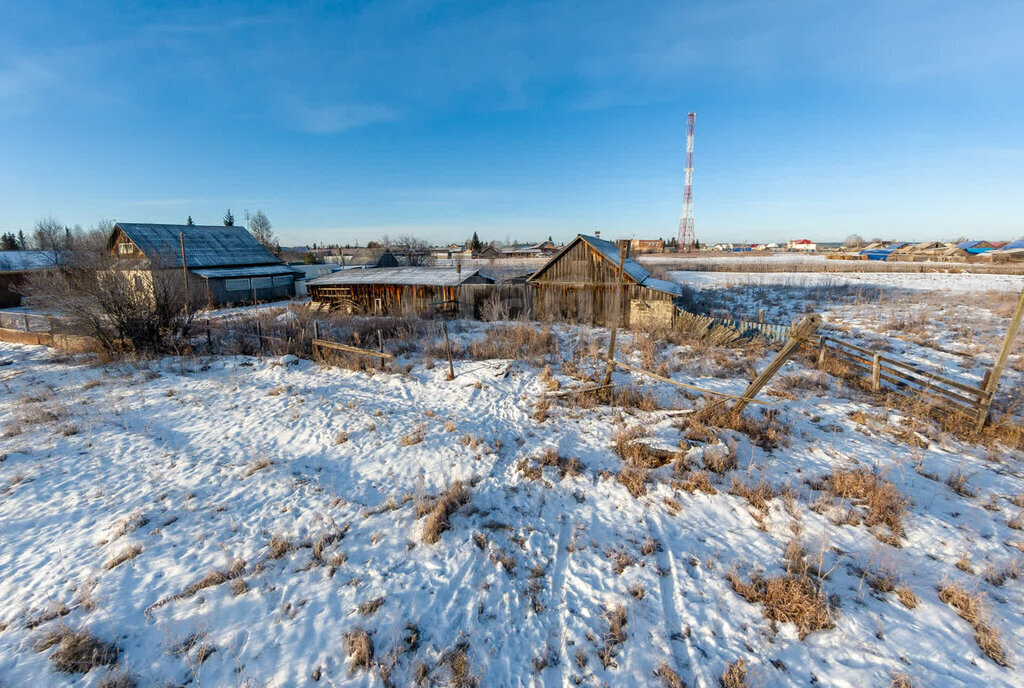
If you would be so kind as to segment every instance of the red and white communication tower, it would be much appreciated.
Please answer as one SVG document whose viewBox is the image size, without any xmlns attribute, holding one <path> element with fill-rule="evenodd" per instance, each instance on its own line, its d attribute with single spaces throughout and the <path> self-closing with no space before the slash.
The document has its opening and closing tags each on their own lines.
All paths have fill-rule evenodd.
<svg viewBox="0 0 1024 688">
<path fill-rule="evenodd" d="M 693 161 L 695 112 L 689 112 L 687 120 L 687 132 L 684 198 L 678 230 L 678 245 L 677 250 L 688 252 L 692 250 L 695 242 L 694 221 L 692 198 Z"/>
</svg>

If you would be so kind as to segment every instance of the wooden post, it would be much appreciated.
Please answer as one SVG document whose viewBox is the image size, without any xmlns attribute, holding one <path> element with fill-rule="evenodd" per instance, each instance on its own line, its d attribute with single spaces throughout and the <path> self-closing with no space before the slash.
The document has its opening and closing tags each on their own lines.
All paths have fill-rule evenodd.
<svg viewBox="0 0 1024 688">
<path fill-rule="evenodd" d="M 758 311 L 758 322 L 763 324 L 764 320 L 764 310 L 765 309 L 761 308 Z"/>
<path fill-rule="evenodd" d="M 384 353 L 384 350 L 382 336 L 382 332 L 379 328 L 377 331 L 378 337 L 378 346 L 380 353 Z M 380 368 L 383 370 L 385 366 L 385 360 L 382 356 L 380 359 Z"/>
<path fill-rule="evenodd" d="M 182 263 L 186 310 L 189 310 L 190 304 L 190 297 L 188 275 L 186 260 L 183 231 L 179 233 Z"/>
<path fill-rule="evenodd" d="M 449 371 L 447 379 L 450 380 L 454 379 L 454 374 L 453 365 L 450 347 L 449 339 L 445 322 L 442 322 L 442 328 L 444 336 L 445 345 L 447 358 L 449 367 Z"/>
<path fill-rule="evenodd" d="M 802 344 L 817 330 L 821 323 L 820 315 L 813 313 L 807 315 L 796 325 L 791 329 L 789 339 L 766 369 L 753 380 L 742 394 L 743 398 L 753 398 L 778 372 L 786 361 L 793 356 Z M 732 412 L 736 414 L 741 413 L 749 403 L 744 399 L 740 399 L 733 407 Z"/>
<path fill-rule="evenodd" d="M 614 358 L 617 334 L 621 311 L 620 294 L 624 279 L 625 245 L 619 244 L 619 272 L 614 293 L 613 302 L 614 303 L 612 325 L 608 350 L 606 368 L 602 384 L 609 403 L 614 395 L 611 386 L 612 374 L 616 363 Z"/>
<path fill-rule="evenodd" d="M 881 388 L 881 381 L 880 377 L 881 373 L 881 367 L 880 354 L 876 353 L 872 357 L 871 381 L 872 391 L 879 391 Z"/>
<path fill-rule="evenodd" d="M 313 341 L 311 345 L 311 350 L 314 360 L 317 360 L 317 340 L 319 340 L 319 332 L 318 321 L 314 319 L 313 324 Z"/>
<path fill-rule="evenodd" d="M 263 340 L 261 323 L 257 319 L 256 323 L 256 327 L 258 342 L 258 351 L 260 356 L 262 356 L 264 352 L 263 347 Z"/>
<path fill-rule="evenodd" d="M 987 378 L 984 388 L 986 394 L 981 401 L 975 428 L 975 432 L 981 432 L 988 418 L 992 403 L 1009 354 L 1018 331 L 1024 318 L 1024 290 L 1022 290 L 1015 312 L 1012 318 L 999 354 Z"/>
<path fill-rule="evenodd" d="M 206 319 L 206 335 L 208 346 L 208 350 L 211 355 L 213 354 L 212 339 L 210 327 L 209 319 Z"/>
<path fill-rule="evenodd" d="M 828 345 L 827 342 L 827 337 L 823 336 L 820 339 L 820 344 L 818 356 L 817 361 L 817 366 L 820 370 L 824 363 Z"/>
<path fill-rule="evenodd" d="M 23 314 L 25 326 L 25 331 L 28 332 L 30 331 L 30 326 L 27 312 L 23 313 Z"/>
</svg>

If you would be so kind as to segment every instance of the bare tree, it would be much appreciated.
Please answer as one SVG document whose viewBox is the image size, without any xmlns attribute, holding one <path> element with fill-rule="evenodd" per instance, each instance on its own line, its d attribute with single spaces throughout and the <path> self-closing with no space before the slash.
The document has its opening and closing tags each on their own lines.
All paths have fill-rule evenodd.
<svg viewBox="0 0 1024 688">
<path fill-rule="evenodd" d="M 864 238 L 857 234 L 852 234 L 845 239 L 844 246 L 850 248 L 859 248 L 865 244 Z"/>
<path fill-rule="evenodd" d="M 251 219 L 249 226 L 249 230 L 258 241 L 271 252 L 276 253 L 280 252 L 280 246 L 273 232 L 271 222 L 262 210 L 257 210 Z"/>
<path fill-rule="evenodd" d="M 46 252 L 51 258 L 54 265 L 58 264 L 66 252 L 71 248 L 69 232 L 62 223 L 51 216 L 35 223 L 32 236 L 32 245 L 37 250 Z"/>
<path fill-rule="evenodd" d="M 432 264 L 433 260 L 429 249 L 430 245 L 427 241 L 405 234 L 393 239 L 388 235 L 383 236 L 381 242 L 383 246 L 397 255 L 403 256 L 408 266 L 424 266 Z"/>
<path fill-rule="evenodd" d="M 151 264 L 151 269 L 144 269 L 118 260 L 101 252 L 76 250 L 64 252 L 60 263 L 50 270 L 32 272 L 20 289 L 30 306 L 54 313 L 67 331 L 94 337 L 105 350 L 113 352 L 129 347 L 139 352 L 161 353 L 178 351 L 186 343 L 192 326 L 193 314 L 179 271 Z"/>
</svg>

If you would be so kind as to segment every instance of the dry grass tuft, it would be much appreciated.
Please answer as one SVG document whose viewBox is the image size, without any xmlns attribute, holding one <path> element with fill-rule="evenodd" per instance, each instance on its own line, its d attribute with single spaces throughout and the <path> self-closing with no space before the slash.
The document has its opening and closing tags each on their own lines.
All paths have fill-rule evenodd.
<svg viewBox="0 0 1024 688">
<path fill-rule="evenodd" d="M 711 484 L 709 474 L 705 471 L 698 471 L 694 472 L 688 472 L 680 476 L 680 479 L 672 482 L 673 487 L 687 491 L 688 493 L 703 492 L 710 495 L 714 495 L 718 492 L 715 487 Z"/>
<path fill-rule="evenodd" d="M 470 489 L 463 485 L 461 481 L 456 480 L 449 487 L 435 502 L 432 509 L 427 516 L 422 535 L 423 541 L 431 544 L 439 541 L 442 534 L 450 528 L 450 516 L 470 500 Z"/>
<path fill-rule="evenodd" d="M 721 674 L 720 681 L 721 688 L 748 688 L 747 673 L 747 664 L 745 659 L 740 659 L 736 661 L 728 664 L 726 670 Z"/>
<path fill-rule="evenodd" d="M 546 357 L 557 352 L 557 338 L 548 328 L 539 329 L 532 325 L 518 324 L 503 324 L 490 327 L 485 336 L 470 343 L 469 352 L 471 357 L 478 360 L 493 359 L 501 359 L 524 360 L 538 366 L 544 364 Z"/>
<path fill-rule="evenodd" d="M 105 570 L 110 570 L 138 556 L 144 550 L 141 546 L 136 544 L 132 544 L 125 547 L 117 554 L 106 562 L 104 565 Z"/>
<path fill-rule="evenodd" d="M 917 596 L 911 589 L 905 586 L 900 586 L 895 589 L 896 594 L 900 602 L 908 609 L 913 609 L 917 607 L 919 603 Z"/>
<path fill-rule="evenodd" d="M 647 484 L 650 479 L 649 472 L 645 469 L 627 466 L 620 470 L 616 477 L 619 482 L 636 498 L 646 495 L 647 491 Z"/>
<path fill-rule="evenodd" d="M 731 408 L 720 402 L 712 402 L 701 407 L 690 418 L 690 423 L 717 428 L 736 430 L 748 436 L 752 442 L 766 451 L 770 451 L 788 443 L 789 428 L 778 419 L 778 412 L 774 410 L 761 409 L 756 418 L 741 414 L 733 414 Z"/>
<path fill-rule="evenodd" d="M 659 668 L 655 670 L 655 676 L 661 679 L 663 688 L 686 688 L 686 684 L 682 679 L 670 666 L 667 662 L 661 664 Z"/>
<path fill-rule="evenodd" d="M 970 624 L 975 632 L 975 639 L 982 652 L 1000 666 L 1008 667 L 1010 664 L 999 641 L 999 631 L 989 625 L 984 603 L 980 593 L 971 594 L 957 584 L 951 583 L 945 585 L 939 589 L 939 599 L 953 608 L 959 616 Z"/>
<path fill-rule="evenodd" d="M 768 481 L 763 478 L 756 482 L 744 482 L 736 476 L 733 476 L 732 483 L 729 491 L 731 494 L 745 498 L 751 506 L 763 512 L 767 512 L 769 508 L 768 502 L 775 497 L 775 493 L 774 489 Z"/>
<path fill-rule="evenodd" d="M 956 471 L 951 471 L 945 482 L 953 491 L 961 496 L 970 498 L 976 495 L 969 487 L 968 482 L 968 477 L 958 470 Z"/>
<path fill-rule="evenodd" d="M 425 438 L 425 431 L 422 424 L 411 432 L 403 436 L 400 440 L 400 444 L 403 446 L 411 446 L 423 442 Z"/>
<path fill-rule="evenodd" d="M 663 450 L 653 447 L 638 439 L 649 434 L 646 429 L 641 426 L 635 426 L 632 428 L 616 433 L 614 440 L 614 450 L 628 465 L 645 469 L 653 469 L 658 468 L 676 460 L 681 456 L 679 452 Z"/>
<path fill-rule="evenodd" d="M 445 653 L 441 659 L 441 663 L 447 666 L 450 674 L 450 685 L 454 688 L 475 688 L 479 683 L 479 678 L 473 675 L 471 669 L 471 663 L 467 651 L 467 645 L 461 644 L 454 649 Z"/>
<path fill-rule="evenodd" d="M 357 609 L 359 614 L 366 616 L 374 614 L 385 602 L 385 597 L 379 597 L 360 604 Z"/>
<path fill-rule="evenodd" d="M 274 534 L 268 544 L 268 559 L 276 560 L 281 558 L 290 551 L 294 549 L 294 545 L 285 537 Z"/>
<path fill-rule="evenodd" d="M 271 466 L 272 462 L 266 458 L 259 458 L 261 459 L 256 459 L 250 462 L 243 473 L 243 478 L 249 477 L 258 472 Z"/>
<path fill-rule="evenodd" d="M 915 688 L 912 678 L 908 674 L 900 673 L 893 675 L 889 688 Z"/>
<path fill-rule="evenodd" d="M 757 573 L 753 575 L 749 583 L 742 581 L 735 571 L 730 571 L 726 576 L 735 591 L 748 602 L 763 604 L 765 617 L 774 621 L 794 623 L 801 640 L 812 631 L 834 628 L 832 613 L 822 589 L 809 576 L 788 574 L 766 579 Z"/>
<path fill-rule="evenodd" d="M 345 638 L 347 649 L 347 654 L 350 659 L 353 673 L 356 669 L 369 670 L 372 668 L 374 656 L 374 648 L 372 640 L 368 632 L 362 629 L 356 629 L 345 634 Z"/>
<path fill-rule="evenodd" d="M 717 474 L 722 475 L 731 470 L 737 468 L 737 458 L 735 448 L 724 445 L 714 445 L 705 448 L 702 456 L 702 460 L 704 468 Z"/>
<path fill-rule="evenodd" d="M 134 688 L 138 685 L 135 676 L 127 669 L 121 669 L 109 672 L 96 684 L 96 688 Z"/>
<path fill-rule="evenodd" d="M 898 538 L 903 536 L 903 518 L 908 499 L 891 483 L 879 476 L 865 469 L 836 471 L 814 486 L 818 489 L 826 489 L 838 498 L 850 500 L 867 506 L 868 512 L 864 522 L 869 526 L 881 524 L 888 526 L 893 536 Z"/>
<path fill-rule="evenodd" d="M 90 631 L 84 628 L 74 632 L 65 626 L 45 635 L 35 643 L 34 648 L 37 653 L 56 646 L 56 650 L 51 654 L 50 659 L 58 671 L 65 673 L 86 673 L 99 666 L 110 666 L 118 662 L 119 650 L 114 644 L 103 641 L 92 635 Z"/>
<path fill-rule="evenodd" d="M 345 443 L 349 441 L 349 435 L 346 431 L 341 431 L 336 434 L 335 440 L 335 444 L 339 445 Z"/>
<path fill-rule="evenodd" d="M 627 623 L 627 615 L 625 607 L 619 606 L 606 610 L 605 616 L 609 624 L 609 629 L 603 640 L 603 645 L 597 653 L 605 669 L 617 666 L 614 660 L 618 646 L 623 644 L 627 638 L 625 627 Z"/>
</svg>

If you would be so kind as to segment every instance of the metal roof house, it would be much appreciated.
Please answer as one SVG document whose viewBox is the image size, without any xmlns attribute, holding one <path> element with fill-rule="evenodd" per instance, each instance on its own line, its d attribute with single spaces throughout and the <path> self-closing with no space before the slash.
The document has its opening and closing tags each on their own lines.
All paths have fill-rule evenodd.
<svg viewBox="0 0 1024 688">
<path fill-rule="evenodd" d="M 43 251 L 26 251 L 13 250 L 9 251 L 0 251 L 0 308 L 15 307 L 21 304 L 21 294 L 17 291 L 30 272 L 45 270 L 56 267 L 57 259 L 53 252 Z"/>
<path fill-rule="evenodd" d="M 295 293 L 294 279 L 302 274 L 274 256 L 243 227 L 116 223 L 108 240 L 107 251 L 113 257 L 123 261 L 122 266 L 149 272 L 179 270 L 188 275 L 189 292 L 194 302 L 211 305 L 291 298 Z"/>
<path fill-rule="evenodd" d="M 476 270 L 462 270 L 459 266 L 451 268 L 443 267 L 394 267 L 359 270 L 344 270 L 308 281 L 306 287 L 313 301 L 356 313 L 378 313 L 395 314 L 404 313 L 459 312 L 461 308 L 464 285 L 493 284 L 494 280 Z"/>
<path fill-rule="evenodd" d="M 362 248 L 354 252 L 351 257 L 344 261 L 343 265 L 345 269 L 356 268 L 364 269 L 371 268 L 400 267 L 400 263 L 396 256 L 390 251 L 382 248 Z"/>
<path fill-rule="evenodd" d="M 594 324 L 611 324 L 615 313 L 615 291 L 620 280 L 620 249 L 613 243 L 593 236 L 578 235 L 527 280 L 532 289 L 533 314 L 538 319 L 564 319 Z M 646 308 L 652 303 L 666 304 L 670 307 L 683 294 L 682 285 L 653 277 L 643 266 L 627 255 L 622 266 L 624 293 L 621 297 L 624 305 L 624 325 L 630 322 L 630 315 L 636 308 Z M 628 253 L 628 240 L 623 249 Z"/>
</svg>

